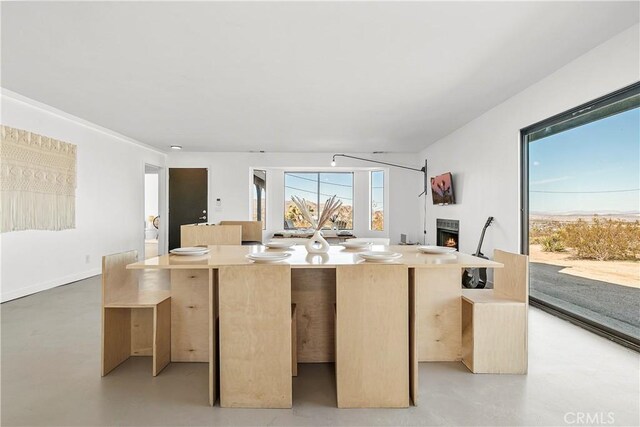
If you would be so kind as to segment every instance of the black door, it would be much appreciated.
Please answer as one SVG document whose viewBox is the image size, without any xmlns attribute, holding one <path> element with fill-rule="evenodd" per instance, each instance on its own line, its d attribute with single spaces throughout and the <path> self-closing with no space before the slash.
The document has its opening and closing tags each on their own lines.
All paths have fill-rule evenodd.
<svg viewBox="0 0 640 427">
<path fill-rule="evenodd" d="M 180 226 L 186 224 L 200 223 L 207 222 L 208 180 L 207 168 L 169 168 L 169 250 L 180 247 Z"/>
</svg>

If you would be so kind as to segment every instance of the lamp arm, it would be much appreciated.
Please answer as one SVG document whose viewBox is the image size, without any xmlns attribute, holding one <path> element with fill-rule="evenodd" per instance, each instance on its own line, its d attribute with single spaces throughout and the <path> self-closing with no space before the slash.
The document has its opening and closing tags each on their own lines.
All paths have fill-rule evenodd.
<svg viewBox="0 0 640 427">
<path fill-rule="evenodd" d="M 426 244 L 426 238 L 427 232 L 426 227 L 427 217 L 426 219 L 427 196 L 428 183 L 427 176 L 427 161 L 425 158 L 425 165 L 423 168 L 419 169 L 406 166 L 375 160 L 357 157 L 340 153 L 341 154 L 334 154 L 332 160 L 332 166 L 335 166 L 335 157 L 345 157 L 372 163 L 381 164 L 394 167 L 401 168 L 414 171 L 423 173 L 424 177 L 424 187 L 423 192 L 418 195 L 418 197 L 425 196 L 424 209 L 424 217 L 423 240 L 423 244 Z"/>
<path fill-rule="evenodd" d="M 350 158 L 363 161 L 391 166 L 415 171 L 419 172 L 426 173 L 425 167 L 419 169 L 406 166 L 375 160 L 363 158 L 358 157 L 344 154 L 333 154 L 333 160 L 334 162 L 336 157 L 343 157 Z"/>
</svg>

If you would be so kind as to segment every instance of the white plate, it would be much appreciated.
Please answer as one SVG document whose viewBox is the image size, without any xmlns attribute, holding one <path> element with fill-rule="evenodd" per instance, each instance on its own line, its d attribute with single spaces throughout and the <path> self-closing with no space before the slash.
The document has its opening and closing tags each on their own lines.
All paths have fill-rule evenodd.
<svg viewBox="0 0 640 427">
<path fill-rule="evenodd" d="M 369 251 L 358 254 L 358 255 L 367 261 L 374 262 L 383 262 L 395 260 L 402 257 L 402 254 L 400 253 L 388 251 Z"/>
<path fill-rule="evenodd" d="M 456 249 L 451 247 L 435 246 L 419 246 L 418 249 L 420 252 L 430 254 L 450 254 L 456 252 Z"/>
<path fill-rule="evenodd" d="M 373 244 L 370 242 L 363 241 L 359 241 L 353 242 L 346 241 L 340 244 L 340 245 L 348 249 L 358 249 L 367 247 Z"/>
<path fill-rule="evenodd" d="M 209 249 L 205 247 L 184 247 L 180 248 L 175 248 L 169 252 L 175 255 L 203 255 L 208 253 Z"/>
<path fill-rule="evenodd" d="M 248 254 L 245 257 L 255 262 L 278 262 L 290 257 L 292 253 L 284 252 L 262 252 L 258 253 L 254 253 Z"/>
<path fill-rule="evenodd" d="M 265 246 L 269 248 L 276 249 L 288 249 L 295 245 L 295 243 L 291 242 L 270 241 L 270 242 L 265 243 Z"/>
</svg>

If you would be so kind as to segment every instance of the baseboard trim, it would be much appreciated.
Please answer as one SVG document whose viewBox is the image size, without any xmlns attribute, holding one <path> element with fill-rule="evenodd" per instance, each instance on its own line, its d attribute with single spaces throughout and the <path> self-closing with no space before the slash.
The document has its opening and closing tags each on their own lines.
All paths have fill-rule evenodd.
<svg viewBox="0 0 640 427">
<path fill-rule="evenodd" d="M 73 274 L 54 279 L 49 281 L 40 283 L 8 292 L 3 292 L 1 298 L 2 303 L 8 302 L 20 298 L 60 286 L 101 274 L 101 267 Z"/>
</svg>

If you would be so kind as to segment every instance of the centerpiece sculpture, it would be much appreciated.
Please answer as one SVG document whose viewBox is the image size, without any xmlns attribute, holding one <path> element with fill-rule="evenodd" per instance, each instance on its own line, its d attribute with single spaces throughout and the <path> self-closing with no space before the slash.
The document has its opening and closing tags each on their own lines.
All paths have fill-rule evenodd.
<svg viewBox="0 0 640 427">
<path fill-rule="evenodd" d="M 303 217 L 315 230 L 313 236 L 309 239 L 305 245 L 306 250 L 310 253 L 320 254 L 328 252 L 330 247 L 329 243 L 324 238 L 321 231 L 323 227 L 330 219 L 332 217 L 337 214 L 342 205 L 342 201 L 336 199 L 337 195 L 335 195 L 325 201 L 324 208 L 316 220 L 313 216 L 305 199 L 296 196 L 292 196 L 292 200 L 295 204 Z"/>
</svg>

